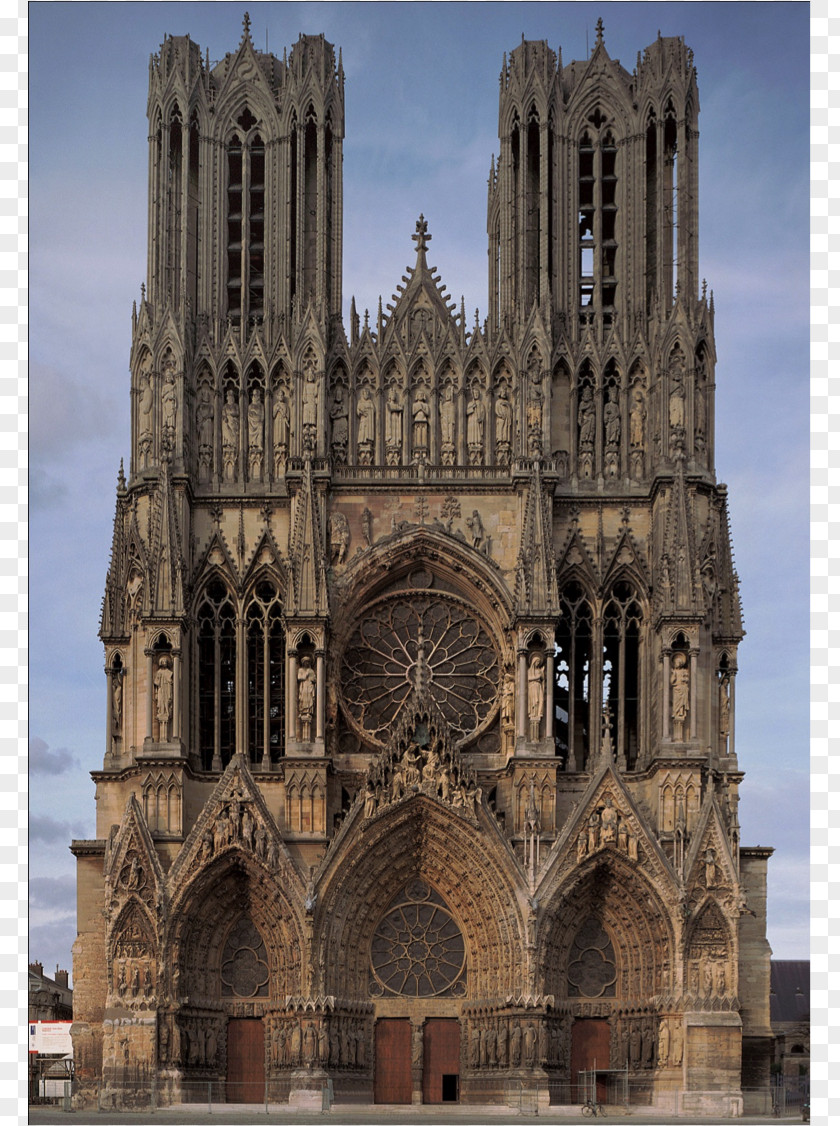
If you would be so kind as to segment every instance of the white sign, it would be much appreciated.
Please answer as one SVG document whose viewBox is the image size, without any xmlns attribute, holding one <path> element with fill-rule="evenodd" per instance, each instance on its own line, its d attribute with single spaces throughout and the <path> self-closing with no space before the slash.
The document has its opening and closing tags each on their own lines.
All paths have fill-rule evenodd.
<svg viewBox="0 0 840 1126">
<path fill-rule="evenodd" d="M 70 1035 L 71 1021 L 40 1021 L 38 1022 L 29 1022 L 29 1051 L 43 1054 L 72 1055 L 72 1043 Z"/>
</svg>

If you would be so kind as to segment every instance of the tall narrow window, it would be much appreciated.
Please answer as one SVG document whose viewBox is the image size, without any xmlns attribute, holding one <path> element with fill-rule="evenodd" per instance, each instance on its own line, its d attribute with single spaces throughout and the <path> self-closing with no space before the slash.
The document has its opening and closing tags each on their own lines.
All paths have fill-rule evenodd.
<svg viewBox="0 0 840 1126">
<path fill-rule="evenodd" d="M 606 119 L 597 108 L 589 118 L 591 129 L 584 133 L 578 145 L 578 256 L 579 300 L 582 321 L 586 322 L 593 311 L 601 313 L 606 323 L 610 323 L 616 302 L 618 241 L 617 237 L 618 187 L 617 174 L 617 148 L 613 131 L 604 128 Z"/>
<path fill-rule="evenodd" d="M 198 609 L 197 670 L 198 716 L 198 737 L 202 768 L 218 770 L 227 764 L 235 751 L 235 686 L 236 650 L 235 611 L 229 594 L 224 584 L 218 578 L 209 584 Z"/>
<path fill-rule="evenodd" d="M 593 624 L 591 610 L 579 582 L 574 581 L 567 584 L 561 597 L 561 618 L 555 634 L 555 674 L 554 697 L 555 739 L 557 753 L 565 760 L 565 768 L 571 771 L 584 769 L 590 752 L 590 733 L 591 729 L 590 700 Z"/>
<path fill-rule="evenodd" d="M 170 121 L 168 164 L 167 172 L 168 178 L 167 248 L 166 271 L 167 276 L 166 285 L 167 295 L 177 306 L 180 295 L 180 277 L 182 257 L 182 218 L 183 164 L 182 121 L 177 106 L 173 109 Z"/>
<path fill-rule="evenodd" d="M 536 109 L 532 108 L 529 115 L 527 133 L 527 162 L 524 203 L 525 207 L 525 304 L 528 309 L 538 296 L 541 266 L 540 163 L 540 124 Z"/>
<path fill-rule="evenodd" d="M 264 581 L 257 584 L 253 598 L 246 613 L 248 698 L 248 734 L 249 756 L 252 762 L 266 766 L 269 761 L 278 761 L 283 752 L 284 684 L 284 666 L 285 662 L 284 635 L 277 587 L 271 582 Z"/>
<path fill-rule="evenodd" d="M 265 147 L 260 134 L 252 132 L 257 121 L 246 106 L 236 122 L 242 132 L 234 134 L 227 146 L 228 169 L 227 201 L 227 283 L 228 315 L 232 323 L 257 323 L 262 319 L 264 307 L 265 189 Z"/>
<path fill-rule="evenodd" d="M 609 711 L 613 744 L 619 766 L 632 770 L 636 764 L 639 752 L 640 682 L 640 662 L 639 655 L 642 612 L 630 583 L 620 581 L 615 586 L 604 613 L 604 686 L 603 697 Z"/>
<path fill-rule="evenodd" d="M 658 253 L 659 241 L 658 237 L 657 204 L 658 195 L 657 186 L 657 125 L 652 109 L 648 118 L 646 133 L 645 195 L 645 260 L 647 313 L 651 312 L 658 279 Z"/>
</svg>

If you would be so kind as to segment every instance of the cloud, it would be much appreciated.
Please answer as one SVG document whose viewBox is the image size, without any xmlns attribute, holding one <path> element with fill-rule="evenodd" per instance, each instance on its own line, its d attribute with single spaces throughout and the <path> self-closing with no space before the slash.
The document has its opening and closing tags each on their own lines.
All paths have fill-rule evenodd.
<svg viewBox="0 0 840 1126">
<path fill-rule="evenodd" d="M 66 748 L 59 748 L 51 750 L 46 742 L 38 737 L 31 737 L 29 744 L 29 764 L 31 772 L 55 775 L 78 769 L 80 764 L 77 758 Z"/>
<path fill-rule="evenodd" d="M 75 822 L 59 821 L 53 818 L 45 816 L 32 816 L 29 822 L 29 831 L 30 841 L 40 841 L 50 844 L 64 842 L 68 844 L 72 838 L 82 839 L 85 830 L 82 822 Z"/>
<path fill-rule="evenodd" d="M 47 909 L 50 913 L 48 917 L 55 921 L 76 910 L 76 896 L 75 879 L 71 876 L 63 877 L 38 877 L 31 880 L 29 886 L 29 895 L 30 907 L 34 911 Z"/>
</svg>

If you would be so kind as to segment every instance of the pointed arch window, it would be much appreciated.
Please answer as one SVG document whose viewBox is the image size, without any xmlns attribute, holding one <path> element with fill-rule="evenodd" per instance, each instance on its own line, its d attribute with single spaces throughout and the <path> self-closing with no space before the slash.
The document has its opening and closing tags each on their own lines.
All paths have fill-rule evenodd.
<svg viewBox="0 0 840 1126">
<path fill-rule="evenodd" d="M 578 279 L 581 319 L 584 323 L 592 312 L 602 313 L 605 323 L 610 323 L 616 302 L 618 241 L 617 236 L 618 205 L 617 148 L 614 132 L 605 126 L 607 120 L 597 108 L 589 118 L 590 127 L 582 135 L 578 146 Z"/>
<path fill-rule="evenodd" d="M 248 744 L 250 761 L 265 767 L 270 762 L 278 762 L 283 752 L 284 706 L 285 692 L 285 641 L 278 587 L 272 581 L 261 581 L 256 585 L 252 599 L 246 610 L 248 708 Z"/>
<path fill-rule="evenodd" d="M 565 759 L 566 769 L 570 771 L 584 769 L 590 752 L 590 734 L 592 725 L 590 711 L 593 633 L 592 612 L 581 584 L 573 580 L 565 586 L 561 596 L 561 617 L 555 635 L 555 667 L 554 700 L 555 740 L 557 753 Z"/>
<path fill-rule="evenodd" d="M 219 770 L 226 766 L 235 751 L 236 615 L 230 594 L 222 581 L 217 578 L 208 584 L 198 609 L 197 655 L 198 738 L 202 769 Z"/>
<path fill-rule="evenodd" d="M 640 656 L 642 611 L 631 584 L 623 581 L 615 584 L 604 611 L 603 667 L 604 675 L 603 697 L 609 711 L 611 730 L 618 763 L 621 768 L 633 769 L 638 761 L 640 742 Z"/>
<path fill-rule="evenodd" d="M 264 312 L 265 231 L 265 145 L 259 133 L 248 132 L 256 122 L 247 106 L 237 121 L 242 131 L 233 134 L 227 147 L 227 310 L 231 323 L 260 323 Z"/>
</svg>

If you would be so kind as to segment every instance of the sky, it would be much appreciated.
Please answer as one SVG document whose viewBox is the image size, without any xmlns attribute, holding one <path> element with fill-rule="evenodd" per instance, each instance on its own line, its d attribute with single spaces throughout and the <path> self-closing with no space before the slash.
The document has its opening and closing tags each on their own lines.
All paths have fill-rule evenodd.
<svg viewBox="0 0 840 1126">
<path fill-rule="evenodd" d="M 129 456 L 129 360 L 131 308 L 146 277 L 147 62 L 167 34 L 189 34 L 215 61 L 237 48 L 247 6 L 254 44 L 280 55 L 303 33 L 324 35 L 342 51 L 345 72 L 344 279 L 345 323 L 353 294 L 360 313 L 390 299 L 414 255 L 414 223 L 423 211 L 432 237 L 429 254 L 454 300 L 487 315 L 486 189 L 491 157 L 498 152 L 498 85 L 503 56 L 525 38 L 544 39 L 568 61 L 588 58 L 601 16 L 608 53 L 632 71 L 637 54 L 661 35 L 682 35 L 694 52 L 700 96 L 700 273 L 715 296 L 717 477 L 729 486 L 731 523 L 747 633 L 738 655 L 736 746 L 744 778 L 739 809 L 743 845 L 770 845 L 768 935 L 776 959 L 809 957 L 808 559 L 809 363 L 809 11 L 807 3 L 241 3 L 39 3 L 30 4 L 30 959 L 69 969 L 75 930 L 75 875 L 69 840 L 94 837 L 94 787 L 88 772 L 101 768 L 105 747 L 105 681 L 98 623 L 109 556 L 119 460 Z"/>
</svg>

